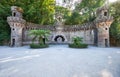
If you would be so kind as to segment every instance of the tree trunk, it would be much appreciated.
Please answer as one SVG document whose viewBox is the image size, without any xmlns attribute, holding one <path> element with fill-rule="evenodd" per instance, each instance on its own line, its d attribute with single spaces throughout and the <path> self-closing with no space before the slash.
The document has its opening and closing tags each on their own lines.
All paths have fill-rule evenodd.
<svg viewBox="0 0 120 77">
<path fill-rule="evenodd" d="M 39 37 L 39 44 L 44 44 L 43 39 L 42 37 Z"/>
</svg>

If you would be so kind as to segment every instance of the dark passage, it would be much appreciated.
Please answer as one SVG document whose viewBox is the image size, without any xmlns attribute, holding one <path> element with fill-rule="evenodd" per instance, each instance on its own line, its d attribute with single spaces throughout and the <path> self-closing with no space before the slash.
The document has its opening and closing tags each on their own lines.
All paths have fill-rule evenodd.
<svg viewBox="0 0 120 77">
<path fill-rule="evenodd" d="M 12 47 L 15 46 L 15 39 L 12 39 L 12 46 L 11 44 Z"/>
<path fill-rule="evenodd" d="M 64 37 L 60 35 L 59 35 L 57 36 L 56 36 L 54 40 L 56 41 L 54 42 L 61 42 L 59 41 L 64 42 L 65 41 Z"/>
</svg>

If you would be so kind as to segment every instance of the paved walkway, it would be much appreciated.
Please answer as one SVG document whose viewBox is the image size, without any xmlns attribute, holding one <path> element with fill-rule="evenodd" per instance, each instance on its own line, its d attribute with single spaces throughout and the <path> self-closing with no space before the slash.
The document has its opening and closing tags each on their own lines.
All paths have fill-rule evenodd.
<svg viewBox="0 0 120 77">
<path fill-rule="evenodd" d="M 31 49 L 27 46 L 15 48 L 5 47 L 0 47 L 0 77 L 120 77 L 120 48 L 100 48 L 89 46 L 89 48 L 85 49 L 76 49 L 68 48 L 67 45 L 52 45 L 48 48 L 42 49 Z"/>
</svg>

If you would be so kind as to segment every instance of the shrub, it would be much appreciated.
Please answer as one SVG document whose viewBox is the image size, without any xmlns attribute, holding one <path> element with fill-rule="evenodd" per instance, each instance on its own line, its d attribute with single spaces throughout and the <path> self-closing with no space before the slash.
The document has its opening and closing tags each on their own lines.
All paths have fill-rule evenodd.
<svg viewBox="0 0 120 77">
<path fill-rule="evenodd" d="M 46 48 L 50 46 L 46 44 L 32 44 L 34 43 L 30 44 L 30 48 Z"/>
<path fill-rule="evenodd" d="M 73 43 L 68 45 L 70 46 L 68 47 L 75 48 L 87 48 L 89 46 L 86 44 L 82 43 L 82 38 L 78 37 L 75 37 L 71 40 L 73 40 Z"/>
<path fill-rule="evenodd" d="M 69 44 L 69 47 L 72 48 L 87 48 L 89 46 L 86 44 Z"/>
</svg>

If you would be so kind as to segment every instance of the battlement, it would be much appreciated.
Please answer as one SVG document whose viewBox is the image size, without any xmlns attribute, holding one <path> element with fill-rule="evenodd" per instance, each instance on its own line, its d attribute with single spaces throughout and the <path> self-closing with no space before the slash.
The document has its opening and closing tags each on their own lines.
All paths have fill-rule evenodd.
<svg viewBox="0 0 120 77">
<path fill-rule="evenodd" d="M 27 22 L 26 23 L 26 27 L 25 25 L 24 30 L 36 30 L 41 29 L 54 31 L 55 29 L 56 28 L 52 25 L 42 25 L 33 23 Z"/>
<path fill-rule="evenodd" d="M 102 17 L 96 18 L 94 22 L 97 23 L 103 22 L 112 21 L 114 20 L 112 16 L 108 16 L 106 17 Z"/>
<path fill-rule="evenodd" d="M 15 24 L 15 22 L 23 24 L 27 23 L 26 22 L 24 19 L 17 17 L 9 16 L 11 17 L 7 17 L 7 22 L 14 22 Z"/>
<path fill-rule="evenodd" d="M 95 28 L 95 24 L 92 22 L 87 22 L 89 23 L 85 23 L 80 25 L 63 25 L 63 31 L 67 32 L 68 31 L 76 31 L 85 30 L 94 29 Z M 57 26 L 50 25 L 52 26 L 48 25 L 41 25 L 27 22 L 25 28 L 23 29 L 28 30 L 41 29 L 47 30 L 46 29 L 48 30 L 55 31 L 57 30 L 56 27 Z"/>
<path fill-rule="evenodd" d="M 70 25 L 72 26 L 68 25 L 65 25 L 64 27 L 64 31 L 75 31 L 86 30 L 90 30 L 95 28 L 95 24 L 92 22 L 87 22 L 89 23 L 85 23 L 80 25 Z"/>
</svg>

